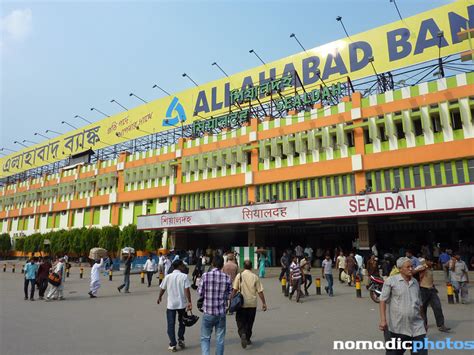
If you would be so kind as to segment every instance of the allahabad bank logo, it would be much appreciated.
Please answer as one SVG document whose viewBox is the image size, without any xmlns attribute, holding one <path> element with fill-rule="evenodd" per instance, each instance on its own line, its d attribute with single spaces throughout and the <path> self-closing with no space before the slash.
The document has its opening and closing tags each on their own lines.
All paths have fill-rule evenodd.
<svg viewBox="0 0 474 355">
<path fill-rule="evenodd" d="M 184 123 L 182 122 L 186 121 L 186 116 L 185 111 L 178 98 L 174 97 L 171 102 L 168 108 L 166 113 L 166 117 L 163 120 L 163 126 L 175 126 L 179 123 Z"/>
</svg>

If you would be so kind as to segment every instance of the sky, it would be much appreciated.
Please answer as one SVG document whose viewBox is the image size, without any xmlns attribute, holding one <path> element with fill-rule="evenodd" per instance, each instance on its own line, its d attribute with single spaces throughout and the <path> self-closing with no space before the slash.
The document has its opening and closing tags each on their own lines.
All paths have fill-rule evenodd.
<svg viewBox="0 0 474 355">
<path fill-rule="evenodd" d="M 393 4 L 388 0 L 326 0 L 232 1 L 223 0 L 195 1 L 77 1 L 1 1 L 0 6 L 0 147 L 17 151 L 23 148 L 13 141 L 40 142 L 34 132 L 44 133 L 46 129 L 64 132 L 72 129 L 60 121 L 66 121 L 76 126 L 83 124 L 75 115 L 80 115 L 91 121 L 97 121 L 104 117 L 89 109 L 94 106 L 110 116 L 123 110 L 109 100 L 114 99 L 129 109 L 142 103 L 128 94 L 132 92 L 148 101 L 163 97 L 164 93 L 152 88 L 155 83 L 170 93 L 182 91 L 194 85 L 180 74 L 185 72 L 200 85 L 224 76 L 211 62 L 217 62 L 229 75 L 260 65 L 258 59 L 248 51 L 252 48 L 266 63 L 302 51 L 296 41 L 288 36 L 293 32 L 305 48 L 312 48 L 345 37 L 343 30 L 335 18 L 340 15 L 350 36 L 400 19 Z M 446 0 L 415 1 L 410 0 L 396 0 L 402 17 L 407 17 L 453 2 Z"/>
</svg>

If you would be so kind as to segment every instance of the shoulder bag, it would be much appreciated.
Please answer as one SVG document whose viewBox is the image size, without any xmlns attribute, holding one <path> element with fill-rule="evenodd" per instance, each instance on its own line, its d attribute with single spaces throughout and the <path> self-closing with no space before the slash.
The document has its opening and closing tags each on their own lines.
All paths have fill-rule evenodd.
<svg viewBox="0 0 474 355">
<path fill-rule="evenodd" d="M 242 276 L 241 278 L 242 273 L 239 273 L 240 282 L 239 285 L 239 291 L 234 294 L 230 301 L 229 312 L 233 313 L 241 309 L 243 305 L 244 301 L 243 296 L 241 293 Z"/>
</svg>

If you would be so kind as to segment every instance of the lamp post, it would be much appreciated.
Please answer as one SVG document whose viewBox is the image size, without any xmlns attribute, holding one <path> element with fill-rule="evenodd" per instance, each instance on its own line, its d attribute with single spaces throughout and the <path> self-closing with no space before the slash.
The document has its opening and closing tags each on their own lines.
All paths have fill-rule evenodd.
<svg viewBox="0 0 474 355">
<path fill-rule="evenodd" d="M 146 103 L 148 102 L 146 101 L 140 97 L 134 94 L 135 93 L 130 93 L 129 96 L 131 97 L 133 96 L 137 98 L 143 102 Z"/>
<path fill-rule="evenodd" d="M 79 115 L 75 115 L 74 118 L 79 118 L 86 122 L 90 124 L 91 122 L 92 124 L 92 122 Z"/>
<path fill-rule="evenodd" d="M 96 111 L 100 113 L 106 117 L 110 117 L 110 116 L 99 110 L 94 107 L 90 108 L 91 111 Z"/>
<path fill-rule="evenodd" d="M 28 142 L 32 144 L 37 144 L 39 143 L 28 140 L 23 140 L 23 143 Z"/>
<path fill-rule="evenodd" d="M 64 134 L 56 131 L 50 130 L 46 130 L 45 133 L 51 132 L 52 133 L 59 134 L 57 135 L 61 135 Z"/>
<path fill-rule="evenodd" d="M 127 108 L 118 102 L 114 99 L 113 99 L 109 102 L 114 103 L 115 103 L 121 107 L 126 110 L 128 110 Z"/>
<path fill-rule="evenodd" d="M 183 72 L 182 77 L 186 77 L 193 83 L 194 83 L 195 86 L 198 87 L 198 85 L 188 74 L 184 73 Z"/>
<path fill-rule="evenodd" d="M 17 141 L 12 142 L 15 144 L 18 144 L 24 147 L 28 147 L 27 146 Z"/>
<path fill-rule="evenodd" d="M 36 136 L 40 136 L 47 139 L 51 139 L 51 138 L 44 135 L 40 133 L 36 132 L 33 134 Z"/>
<path fill-rule="evenodd" d="M 223 74 L 227 77 L 228 77 L 227 73 L 216 63 L 218 62 L 214 62 L 210 65 L 215 66 L 217 66 Z"/>
<path fill-rule="evenodd" d="M 169 96 L 171 96 L 171 94 L 156 84 L 154 84 L 152 88 L 157 88 Z"/>
<path fill-rule="evenodd" d="M 61 124 L 66 124 L 74 129 L 76 129 L 78 128 L 69 123 L 65 121 L 61 121 Z"/>
<path fill-rule="evenodd" d="M 349 36 L 347 31 L 342 20 L 342 17 L 341 16 L 337 16 L 336 19 L 336 21 L 340 22 L 347 37 L 350 39 L 350 36 Z"/>
<path fill-rule="evenodd" d="M 251 49 L 250 51 L 249 49 L 249 53 L 253 54 L 261 61 L 263 65 L 267 65 L 266 64 L 262 59 L 254 50 L 255 49 Z"/>
<path fill-rule="evenodd" d="M 299 40 L 297 38 L 295 34 L 293 32 L 291 35 L 290 33 L 290 38 L 294 38 L 303 50 L 306 52 L 306 50 Z"/>
</svg>

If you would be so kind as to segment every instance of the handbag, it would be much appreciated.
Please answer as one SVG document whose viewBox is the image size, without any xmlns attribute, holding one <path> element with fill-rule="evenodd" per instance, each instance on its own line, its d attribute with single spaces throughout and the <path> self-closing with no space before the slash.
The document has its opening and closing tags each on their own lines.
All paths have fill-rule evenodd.
<svg viewBox="0 0 474 355">
<path fill-rule="evenodd" d="M 48 275 L 48 282 L 54 286 L 56 287 L 60 285 L 61 283 L 61 276 L 57 273 L 52 273 Z"/>
<path fill-rule="evenodd" d="M 240 280 L 239 287 L 239 291 L 234 294 L 230 301 L 229 310 L 230 313 L 233 313 L 241 309 L 243 305 L 244 301 L 243 296 L 241 293 L 241 284 L 242 282 L 241 273 L 239 274 Z"/>
</svg>

